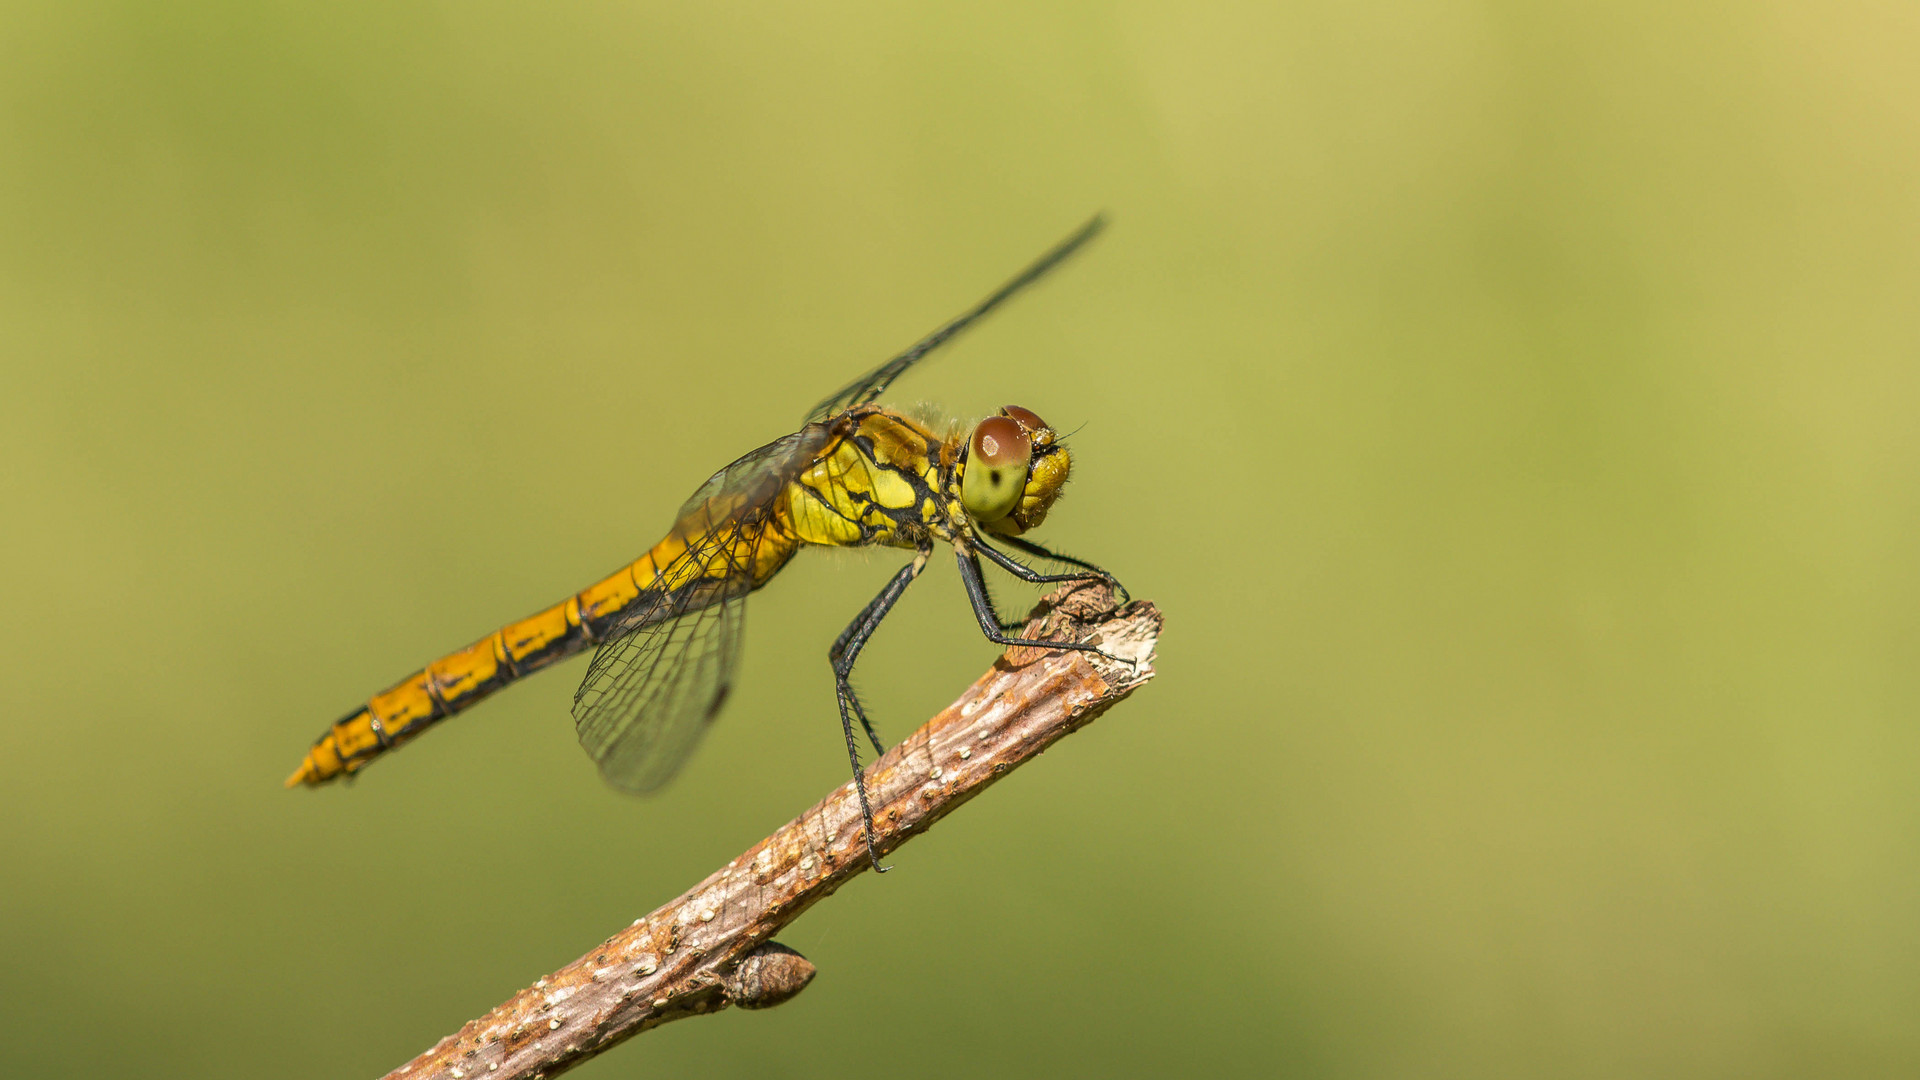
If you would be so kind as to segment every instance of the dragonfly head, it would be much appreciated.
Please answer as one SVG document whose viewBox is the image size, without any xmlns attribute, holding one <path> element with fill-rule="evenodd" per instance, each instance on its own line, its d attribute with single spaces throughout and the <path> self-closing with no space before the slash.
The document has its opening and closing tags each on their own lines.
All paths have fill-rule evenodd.
<svg viewBox="0 0 1920 1080">
<path fill-rule="evenodd" d="M 976 425 L 961 463 L 961 491 L 964 508 L 988 532 L 1017 535 L 1041 524 L 1068 476 L 1071 458 L 1055 431 L 1033 412 L 1019 406 L 1008 406 Z"/>
</svg>

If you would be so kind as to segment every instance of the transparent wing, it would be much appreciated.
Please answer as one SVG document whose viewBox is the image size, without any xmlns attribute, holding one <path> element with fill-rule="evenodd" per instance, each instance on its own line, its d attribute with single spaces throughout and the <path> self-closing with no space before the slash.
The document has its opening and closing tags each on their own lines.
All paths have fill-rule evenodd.
<svg viewBox="0 0 1920 1080">
<path fill-rule="evenodd" d="M 648 793 L 665 784 L 688 759 L 728 697 L 740 653 L 745 597 L 744 592 L 627 632 L 602 644 L 576 697 L 574 709 L 579 739 L 610 785 L 634 793 Z"/>
<path fill-rule="evenodd" d="M 1104 216 L 1096 215 L 1073 234 L 1058 244 L 987 298 L 906 350 L 817 404 L 807 417 L 810 422 L 823 420 L 851 407 L 874 402 L 899 375 L 1005 301 L 1042 277 L 1101 231 L 1105 224 Z"/>
<path fill-rule="evenodd" d="M 764 559 L 765 525 L 776 497 L 810 462 L 831 433 L 825 426 L 812 425 L 741 458 L 709 479 L 684 506 L 673 532 L 686 543 L 685 551 L 657 573 L 658 588 L 647 593 L 608 627 L 575 698 L 573 710 L 581 743 L 611 786 L 641 794 L 661 787 L 683 765 L 725 703 L 739 659 L 746 596 L 775 570 Z"/>
</svg>

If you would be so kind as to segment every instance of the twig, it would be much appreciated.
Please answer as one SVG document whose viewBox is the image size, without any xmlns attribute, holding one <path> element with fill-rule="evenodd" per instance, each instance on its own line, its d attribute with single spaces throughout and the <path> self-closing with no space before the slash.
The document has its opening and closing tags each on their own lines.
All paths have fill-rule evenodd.
<svg viewBox="0 0 1920 1080">
<path fill-rule="evenodd" d="M 682 895 L 536 983 L 390 1074 L 388 1078 L 550 1078 L 640 1032 L 667 1022 L 736 1005 L 751 1009 L 777 1004 L 800 992 L 815 973 L 811 962 L 770 939 L 805 910 L 869 868 L 860 809 L 850 782 Z M 871 765 L 867 774 L 881 854 L 893 850 L 1062 737 L 1087 723 L 1149 679 L 1161 615 L 1149 602 L 1118 606 L 1104 585 L 1082 584 L 1061 589 L 1044 600 L 1024 636 L 1092 642 L 1119 661 L 1085 652 L 1013 647 L 957 701 Z"/>
</svg>

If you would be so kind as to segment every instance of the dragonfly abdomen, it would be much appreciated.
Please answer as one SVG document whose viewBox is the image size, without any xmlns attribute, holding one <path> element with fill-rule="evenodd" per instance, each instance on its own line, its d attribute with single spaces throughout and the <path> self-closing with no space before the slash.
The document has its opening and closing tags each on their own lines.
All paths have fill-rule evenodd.
<svg viewBox="0 0 1920 1080">
<path fill-rule="evenodd" d="M 632 618 L 638 612 L 675 607 L 658 603 L 669 583 L 692 589 L 693 583 L 661 582 L 658 567 L 671 565 L 687 547 L 678 533 L 670 535 L 639 559 L 565 601 L 512 624 L 409 675 L 333 725 L 317 740 L 286 786 L 315 785 L 356 772 L 377 757 L 411 739 L 434 724 L 473 705 L 516 680 L 586 649 L 616 629 L 626 632 L 646 624 Z"/>
</svg>

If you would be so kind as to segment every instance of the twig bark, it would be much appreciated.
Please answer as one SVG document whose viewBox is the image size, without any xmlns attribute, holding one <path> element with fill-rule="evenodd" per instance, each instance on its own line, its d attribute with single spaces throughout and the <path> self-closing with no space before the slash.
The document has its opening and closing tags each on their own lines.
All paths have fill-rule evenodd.
<svg viewBox="0 0 1920 1080">
<path fill-rule="evenodd" d="M 815 970 L 804 958 L 770 939 L 807 909 L 868 868 L 860 809 L 850 782 L 676 899 L 624 929 L 578 960 L 545 977 L 387 1076 L 392 1080 L 553 1077 L 631 1036 L 664 1023 L 737 1005 L 748 1008 L 776 1005 L 802 990 Z M 1059 739 L 1089 722 L 1149 679 L 1161 615 L 1149 602 L 1118 605 L 1104 585 L 1084 584 L 1063 588 L 1043 600 L 1023 636 L 1095 643 L 1120 662 L 1086 652 L 1012 647 L 954 703 L 872 764 L 866 773 L 881 854 L 890 852 Z"/>
</svg>

